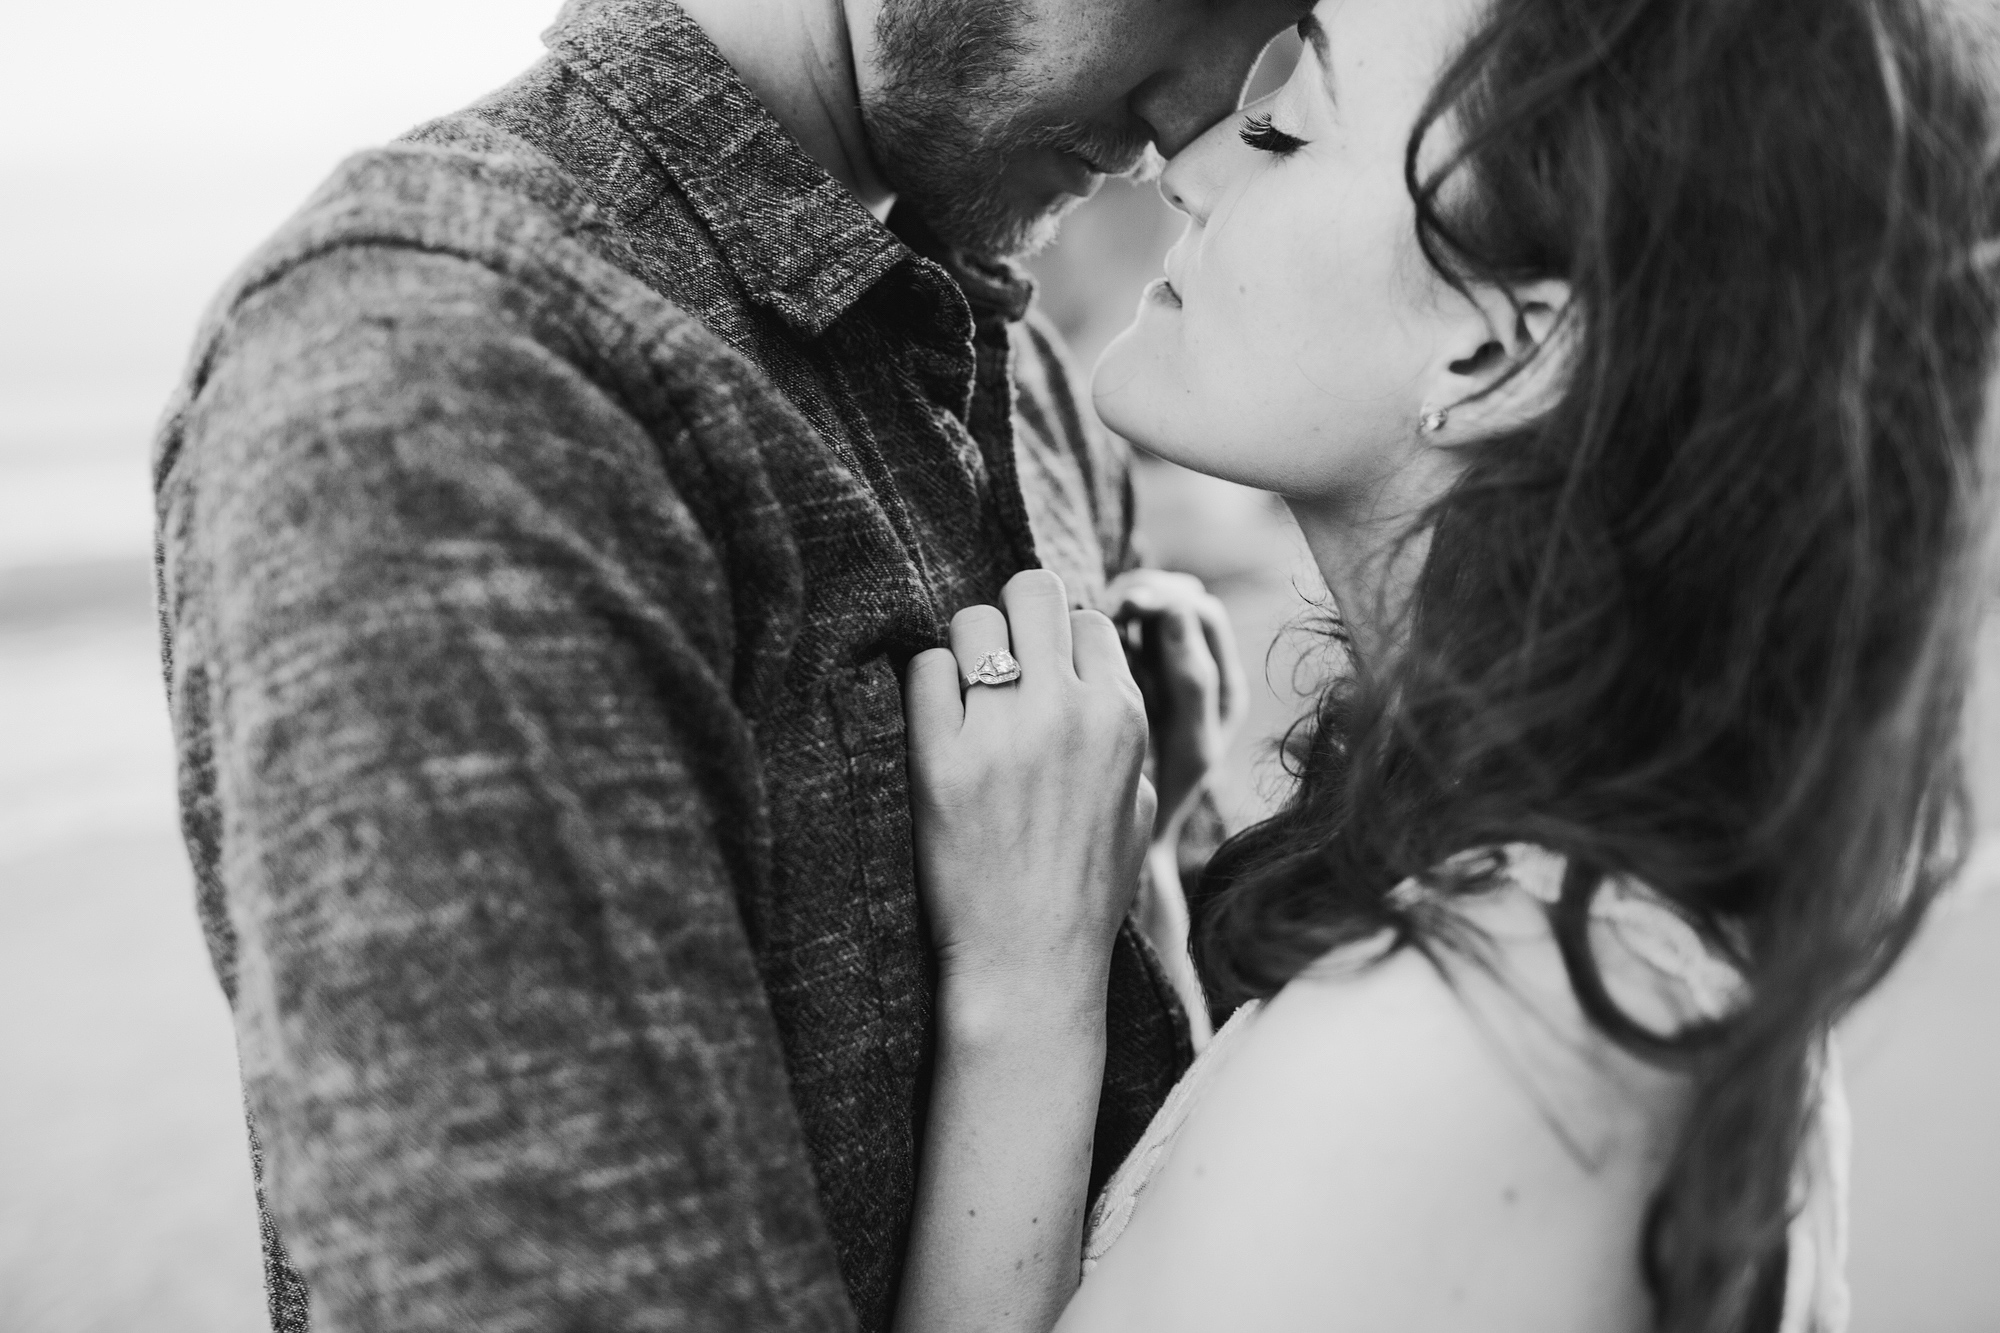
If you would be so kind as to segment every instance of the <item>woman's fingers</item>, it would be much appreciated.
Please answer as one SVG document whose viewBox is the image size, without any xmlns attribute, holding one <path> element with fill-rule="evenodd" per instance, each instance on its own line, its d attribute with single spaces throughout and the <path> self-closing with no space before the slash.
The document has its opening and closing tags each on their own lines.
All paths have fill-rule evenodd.
<svg viewBox="0 0 2000 1333">
<path fill-rule="evenodd" d="M 1152 569 L 1127 571 L 1109 585 L 1105 598 L 1112 614 L 1119 622 L 1151 626 L 1164 647 L 1166 677 L 1153 683 L 1181 695 L 1198 686 L 1213 690 L 1220 718 L 1226 723 L 1235 720 L 1247 696 L 1245 677 L 1227 609 L 1194 576 Z"/>
<path fill-rule="evenodd" d="M 1189 602 L 1177 604 L 1158 615 L 1168 686 L 1183 698 L 1213 697 L 1218 718 L 1226 724 L 1234 721 L 1245 700 L 1244 674 L 1228 612 L 1216 598 L 1205 594 Z"/>
<path fill-rule="evenodd" d="M 1088 685 L 1118 680 L 1130 685 L 1136 693 L 1122 636 L 1114 622 L 1101 611 L 1083 610 L 1069 613 L 1074 667 L 1077 676 Z"/>
<path fill-rule="evenodd" d="M 1010 650 L 1010 628 L 1008 619 L 999 608 L 988 605 L 976 605 L 962 609 L 954 615 L 949 628 L 950 647 L 957 664 L 957 672 L 960 679 L 972 672 L 982 657 L 990 653 Z"/>
<path fill-rule="evenodd" d="M 1048 570 L 1026 570 L 1012 577 L 1001 593 L 1015 657 L 1021 662 L 1025 679 L 1053 671 L 1065 674 L 1072 670 L 1072 648 L 1069 604 L 1066 587 L 1059 576 Z"/>
<path fill-rule="evenodd" d="M 1155 621 L 1160 645 L 1160 673 L 1179 706 L 1193 710 L 1205 710 L 1221 693 L 1222 671 L 1202 619 L 1193 605 L 1178 603 L 1160 613 Z"/>
<path fill-rule="evenodd" d="M 1134 828 L 1139 838 L 1149 837 L 1155 826 L 1159 809 L 1159 800 L 1156 787 L 1152 780 L 1141 774 L 1134 795 Z M 1131 891 L 1136 898 L 1139 885 L 1135 876 Z M 1129 899 L 1125 905 L 1128 911 L 1132 903 Z"/>
<path fill-rule="evenodd" d="M 963 705 L 957 661 L 953 652 L 939 648 L 920 653 L 912 660 L 907 674 L 905 694 L 906 719 L 912 744 L 920 749 L 934 739 L 954 736 L 963 724 Z"/>
<path fill-rule="evenodd" d="M 1129 570 L 1115 579 L 1107 586 L 1104 600 L 1108 611 L 1115 619 L 1158 614 L 1175 603 L 1195 601 L 1207 594 L 1200 579 L 1190 575 L 1149 568 Z"/>
<path fill-rule="evenodd" d="M 1105 598 L 1133 651 L 1133 671 L 1145 693 L 1160 806 L 1160 834 L 1171 837 L 1224 751 L 1247 698 L 1245 681 L 1227 611 L 1194 577 L 1155 570 L 1134 570 L 1113 581 Z"/>
<path fill-rule="evenodd" d="M 1218 672 L 1219 682 L 1219 713 L 1225 723 L 1235 721 L 1246 700 L 1246 680 L 1232 624 L 1225 606 L 1215 596 L 1204 593 L 1196 605 L 1203 633 Z"/>
</svg>

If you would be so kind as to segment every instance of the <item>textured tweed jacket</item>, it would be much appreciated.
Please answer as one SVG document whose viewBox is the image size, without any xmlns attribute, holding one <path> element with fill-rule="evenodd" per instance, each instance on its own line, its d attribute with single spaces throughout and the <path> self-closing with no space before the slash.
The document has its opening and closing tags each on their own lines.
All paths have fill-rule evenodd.
<svg viewBox="0 0 2000 1333">
<path fill-rule="evenodd" d="M 931 1042 L 932 978 L 912 869 L 899 672 L 963 604 L 991 599 L 1016 569 L 1046 562 L 1085 594 L 1127 559 L 1123 460 L 1088 431 L 1019 276 L 950 263 L 914 232 L 882 227 L 785 137 L 692 23 L 665 0 L 572 0 L 541 64 L 487 101 L 350 161 L 232 282 L 212 313 L 156 446 L 161 614 L 187 836 L 215 967 L 233 1007 L 259 1177 L 274 1325 L 283 1331 L 883 1329 L 891 1316 L 910 1209 Z M 1144 945 L 1128 929 L 1115 958 L 1098 1179 L 1123 1156 L 1188 1060 L 1185 1024 Z"/>
</svg>

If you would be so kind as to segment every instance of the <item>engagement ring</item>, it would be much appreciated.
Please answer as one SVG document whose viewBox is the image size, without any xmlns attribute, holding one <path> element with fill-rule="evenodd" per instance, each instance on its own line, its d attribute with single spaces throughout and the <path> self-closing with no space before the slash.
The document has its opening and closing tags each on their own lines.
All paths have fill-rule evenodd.
<svg viewBox="0 0 2000 1333">
<path fill-rule="evenodd" d="M 971 671 L 963 677 L 963 685 L 968 689 L 976 685 L 999 686 L 1019 680 L 1022 674 L 1020 664 L 1009 652 L 1003 650 L 987 653 L 980 657 Z"/>
</svg>

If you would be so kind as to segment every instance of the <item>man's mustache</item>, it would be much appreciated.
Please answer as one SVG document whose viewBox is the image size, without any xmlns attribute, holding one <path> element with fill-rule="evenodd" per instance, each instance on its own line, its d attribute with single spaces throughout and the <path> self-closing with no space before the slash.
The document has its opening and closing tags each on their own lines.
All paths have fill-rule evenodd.
<svg viewBox="0 0 2000 1333">
<path fill-rule="evenodd" d="M 1071 124 L 1056 127 L 1037 139 L 1035 146 L 1054 149 L 1078 158 L 1099 173 L 1110 176 L 1135 176 L 1146 180 L 1157 173 L 1162 161 L 1153 148 L 1150 135 L 1142 131 L 1115 133 L 1087 126 Z"/>
</svg>

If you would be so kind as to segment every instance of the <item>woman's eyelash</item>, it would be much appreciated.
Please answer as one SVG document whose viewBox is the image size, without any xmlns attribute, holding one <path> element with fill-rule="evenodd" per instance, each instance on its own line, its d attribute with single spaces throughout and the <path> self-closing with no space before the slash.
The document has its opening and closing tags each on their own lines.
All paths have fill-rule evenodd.
<svg viewBox="0 0 2000 1333">
<path fill-rule="evenodd" d="M 1308 145 L 1305 141 L 1275 127 L 1269 114 L 1260 114 L 1249 117 L 1239 131 L 1240 138 L 1249 147 L 1281 157 L 1287 157 Z"/>
</svg>

